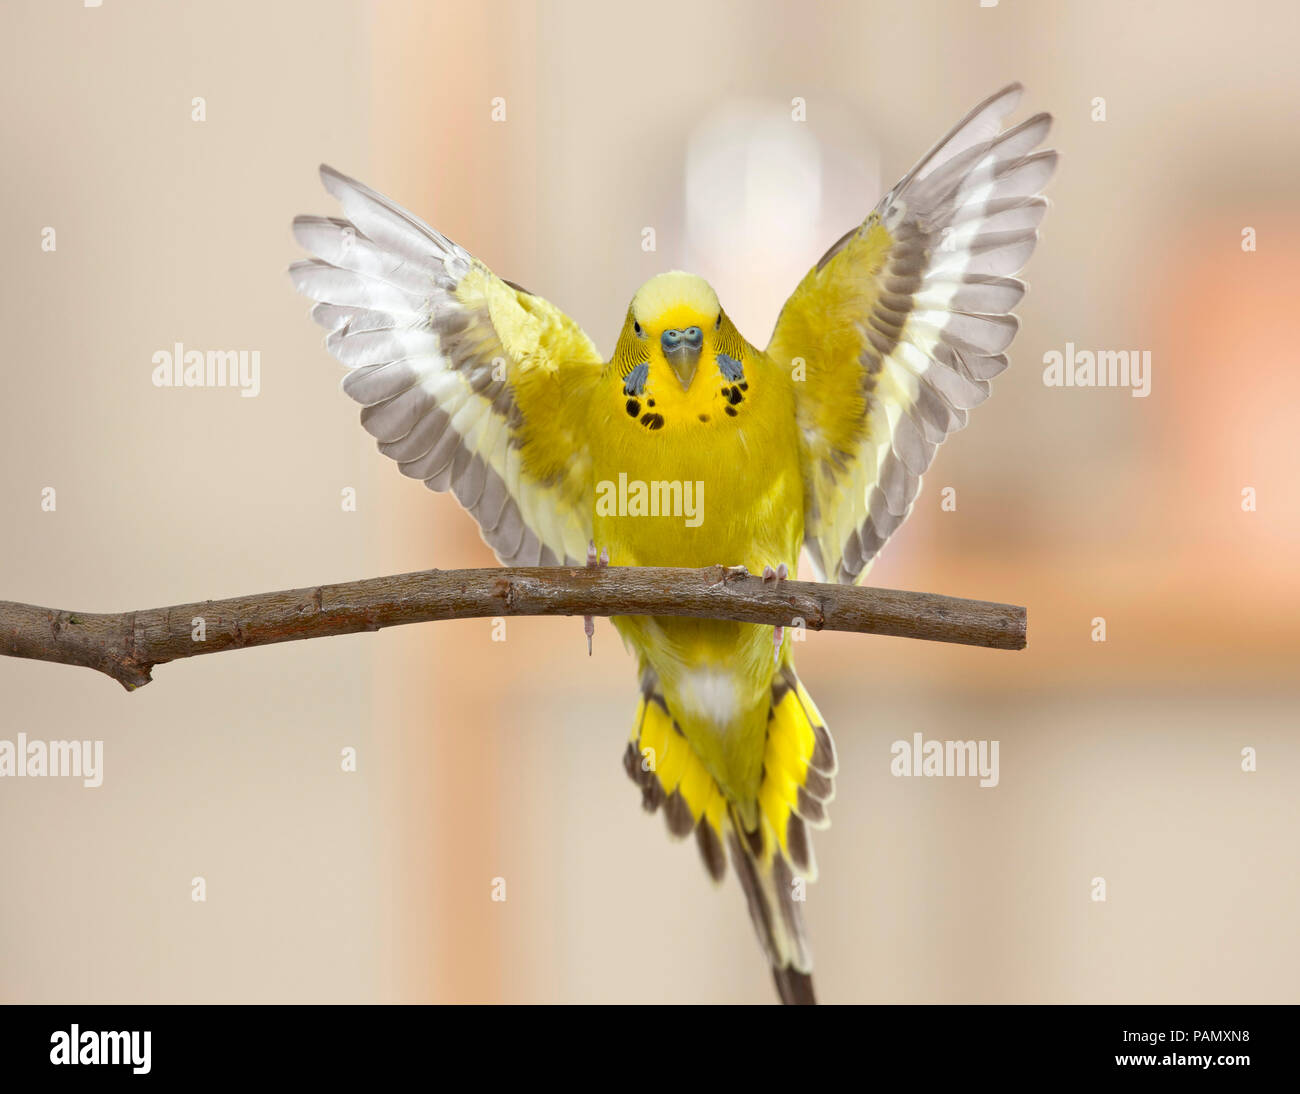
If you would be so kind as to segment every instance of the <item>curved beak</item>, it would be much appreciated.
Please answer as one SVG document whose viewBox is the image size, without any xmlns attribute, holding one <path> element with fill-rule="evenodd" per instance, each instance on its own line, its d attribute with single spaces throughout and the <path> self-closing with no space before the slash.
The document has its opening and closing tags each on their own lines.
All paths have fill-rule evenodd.
<svg viewBox="0 0 1300 1094">
<path fill-rule="evenodd" d="M 683 391 L 689 390 L 694 376 L 697 370 L 700 353 L 699 347 L 693 348 L 683 345 L 670 351 L 665 349 L 665 356 L 669 364 L 680 383 Z"/>
<path fill-rule="evenodd" d="M 689 390 L 698 366 L 702 346 L 703 336 L 700 327 L 691 327 L 684 330 L 673 329 L 665 330 L 661 336 L 661 346 L 665 357 L 682 387 L 683 391 Z"/>
</svg>

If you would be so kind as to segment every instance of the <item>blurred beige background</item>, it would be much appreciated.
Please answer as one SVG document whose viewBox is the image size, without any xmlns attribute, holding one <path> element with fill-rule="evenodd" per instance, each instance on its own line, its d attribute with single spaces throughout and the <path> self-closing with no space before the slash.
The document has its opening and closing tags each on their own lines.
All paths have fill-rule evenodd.
<svg viewBox="0 0 1300 1094">
<path fill-rule="evenodd" d="M 843 770 L 808 909 L 826 1002 L 1298 1001 L 1300 966 L 1297 499 L 1295 304 L 1300 285 L 1298 13 L 1290 3 L 1081 2 L 714 3 L 610 4 L 105 3 L 97 9 L 28 1 L 4 5 L 5 387 L 0 403 L 0 597 L 71 608 L 119 610 L 423 568 L 491 565 L 492 558 L 454 501 L 401 478 L 372 447 L 287 276 L 294 213 L 333 211 L 314 174 L 321 160 L 362 178 L 579 319 L 608 353 L 634 288 L 653 272 L 690 262 L 760 345 L 797 278 L 971 105 L 1013 78 L 1029 87 L 1020 116 L 1050 109 L 1062 158 L 1009 372 L 937 459 L 915 513 L 872 574 L 872 583 L 1028 604 L 1031 647 L 1018 654 L 846 635 L 810 635 L 800 669 L 837 738 Z M 715 893 L 694 854 L 645 817 L 619 762 L 634 704 L 633 664 L 603 620 L 589 661 L 577 620 L 516 620 L 496 643 L 489 621 L 455 622 L 247 651 L 167 665 L 136 695 L 84 670 L 0 658 L 0 735 L 104 740 L 104 786 L 49 779 L 0 782 L 0 1001 L 763 1001 L 773 994 L 734 879 Z M 1001 741 L 1001 785 L 891 777 L 889 746 L 911 734 Z M 261 352 L 262 394 L 153 387 L 151 354 L 174 344 Z M 1151 349 L 1152 394 L 1044 387 L 1042 357 L 1065 346 Z M 717 206 L 717 149 L 753 132 L 736 202 Z M 808 102 L 805 129 L 773 128 L 797 95 Z M 358 772 L 339 771 L 342 748 L 358 749 Z M 939 510 L 941 487 L 956 487 L 957 512 Z M 1241 772 L 1241 748 L 1257 749 L 1258 772 Z M 644 226 L 656 227 L 658 252 L 640 250 Z M 206 878 L 207 902 L 190 900 L 192 877 Z M 506 878 L 508 900 L 490 901 L 492 878 Z"/>
</svg>

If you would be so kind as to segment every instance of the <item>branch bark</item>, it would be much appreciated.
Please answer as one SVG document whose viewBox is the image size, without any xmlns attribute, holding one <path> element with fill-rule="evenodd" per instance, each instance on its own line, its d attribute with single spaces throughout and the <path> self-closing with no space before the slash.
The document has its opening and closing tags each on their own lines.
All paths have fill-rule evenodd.
<svg viewBox="0 0 1300 1094">
<path fill-rule="evenodd" d="M 888 635 L 1013 650 L 1026 646 L 1026 613 L 1023 607 L 916 592 L 793 581 L 767 584 L 741 567 L 714 566 L 702 569 L 650 568 L 496 568 L 421 572 L 115 614 L 71 612 L 0 600 L 0 654 L 92 668 L 111 676 L 129 691 L 150 682 L 152 667 L 181 658 L 289 641 L 377 630 L 388 626 L 457 618 L 533 615 L 626 615 L 691 616 L 766 624 Z M 196 618 L 204 620 L 205 639 L 193 640 Z"/>
</svg>

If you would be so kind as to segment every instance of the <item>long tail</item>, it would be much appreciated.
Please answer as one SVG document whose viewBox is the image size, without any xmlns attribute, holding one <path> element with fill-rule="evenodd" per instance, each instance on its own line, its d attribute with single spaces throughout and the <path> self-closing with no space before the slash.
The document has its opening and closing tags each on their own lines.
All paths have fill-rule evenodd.
<svg viewBox="0 0 1300 1094">
<path fill-rule="evenodd" d="M 652 813 L 662 806 L 670 835 L 680 839 L 694 831 L 706 869 L 717 882 L 725 876 L 724 841 L 745 893 L 752 922 L 771 966 L 779 998 L 786 1004 L 815 1004 L 811 954 L 802 908 L 808 886 L 817 876 L 808 829 L 828 827 L 825 806 L 833 797 L 836 760 L 833 742 L 814 703 L 789 665 L 784 666 L 774 680 L 764 759 L 764 772 L 756 809 L 741 810 L 726 798 L 672 718 L 653 673 L 646 673 L 632 737 L 624 754 L 625 770 L 642 790 L 644 808 Z"/>
</svg>

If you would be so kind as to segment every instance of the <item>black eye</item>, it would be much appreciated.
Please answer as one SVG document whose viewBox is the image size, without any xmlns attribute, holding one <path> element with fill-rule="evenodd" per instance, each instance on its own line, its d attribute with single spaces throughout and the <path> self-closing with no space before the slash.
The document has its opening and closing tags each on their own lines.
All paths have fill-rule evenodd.
<svg viewBox="0 0 1300 1094">
<path fill-rule="evenodd" d="M 642 334 L 642 329 L 638 321 L 634 321 L 634 331 L 638 336 Z"/>
<path fill-rule="evenodd" d="M 715 330 L 719 330 L 721 323 L 721 315 L 720 313 L 715 321 Z"/>
</svg>

